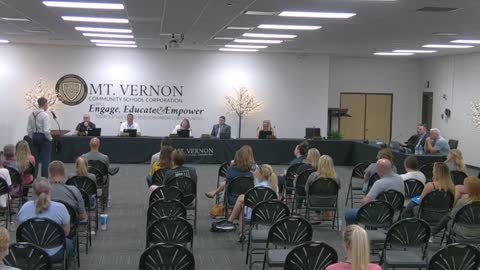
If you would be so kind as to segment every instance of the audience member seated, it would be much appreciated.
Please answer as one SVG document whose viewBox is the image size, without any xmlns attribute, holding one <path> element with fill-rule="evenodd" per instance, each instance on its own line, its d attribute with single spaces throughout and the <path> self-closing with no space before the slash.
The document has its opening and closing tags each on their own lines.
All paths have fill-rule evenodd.
<svg viewBox="0 0 480 270">
<path fill-rule="evenodd" d="M 21 167 L 24 169 L 23 178 L 22 184 L 25 186 L 26 185 L 30 185 L 32 184 L 34 179 L 34 175 L 26 172 L 30 168 L 34 168 L 36 163 L 34 156 L 31 153 L 30 147 L 27 141 L 23 140 L 20 140 L 16 145 L 16 158 L 17 162 L 19 162 Z"/>
<path fill-rule="evenodd" d="M 0 231 L 0 270 L 20 270 L 20 269 L 8 266 L 3 264 L 3 260 L 8 254 L 9 250 L 10 240 L 9 233 L 7 229 L 1 226 Z"/>
<path fill-rule="evenodd" d="M 370 177 L 377 173 L 377 167 L 376 163 L 372 163 L 365 169 L 364 176 L 364 180 L 363 191 L 366 195 L 371 187 L 370 185 L 369 187 L 369 181 Z M 378 151 L 377 156 L 377 160 L 382 159 L 387 159 L 392 165 L 392 172 L 395 173 L 397 172 L 397 168 L 393 164 L 394 158 L 393 154 L 390 149 L 382 149 Z"/>
<path fill-rule="evenodd" d="M 172 162 L 171 157 L 172 153 L 174 150 L 172 146 L 166 145 L 161 148 L 159 159 L 158 161 L 154 162 L 146 179 L 148 187 L 150 188 L 152 186 L 152 182 L 153 176 L 156 172 L 160 170 L 164 170 L 166 171 L 172 168 Z"/>
<path fill-rule="evenodd" d="M 426 139 L 425 144 L 425 152 L 430 154 L 447 156 L 448 155 L 450 151 L 450 147 L 446 139 L 441 136 L 441 134 L 440 130 L 436 128 L 432 128 L 430 131 L 430 136 Z"/>
<path fill-rule="evenodd" d="M 272 167 L 267 164 L 263 164 L 258 166 L 254 173 L 255 178 L 258 181 L 255 183 L 255 187 L 267 187 L 278 193 L 278 184 L 277 177 L 273 171 Z M 243 226 L 243 219 L 245 218 L 249 219 L 251 215 L 251 209 L 247 208 L 243 213 L 242 210 L 244 207 L 244 194 L 238 196 L 233 209 L 227 221 L 223 223 L 216 226 L 224 230 L 234 230 L 235 228 L 233 221 L 238 218 L 241 226 Z"/>
<path fill-rule="evenodd" d="M 432 231 L 432 234 L 436 234 L 445 228 L 451 228 L 452 223 L 451 221 L 462 207 L 469 204 L 476 202 L 480 202 L 480 179 L 475 177 L 467 177 L 464 181 L 464 193 L 460 199 L 456 201 L 456 203 L 450 214 L 450 215 L 444 217 L 437 226 L 435 226 L 436 229 Z M 465 226 L 457 225 L 453 228 L 455 235 L 459 238 L 461 238 L 469 240 L 478 239 L 480 238 L 480 227 L 476 226 Z"/>
<path fill-rule="evenodd" d="M 12 168 L 14 169 L 21 174 L 23 173 L 24 168 L 21 163 L 16 160 L 15 151 L 15 146 L 12 144 L 8 144 L 4 146 L 4 156 L 5 160 L 3 162 L 3 166 L 7 168 Z"/>
<path fill-rule="evenodd" d="M 51 201 L 51 192 L 52 188 L 48 180 L 44 178 L 37 178 L 33 184 L 33 191 L 34 199 L 27 202 L 23 205 L 17 215 L 17 219 L 20 224 L 32 218 L 44 218 L 49 219 L 63 227 L 65 235 L 66 236 L 70 233 L 70 217 L 68 211 L 64 205 L 57 202 Z M 63 255 L 64 251 L 62 246 L 45 249 L 53 262 L 61 262 L 63 259 Z M 68 256 L 73 256 L 73 247 L 72 240 L 66 237 L 66 249 Z"/>
<path fill-rule="evenodd" d="M 293 153 L 295 157 L 289 164 L 289 167 L 295 164 L 297 164 L 304 163 L 307 153 L 309 149 L 309 145 L 306 141 L 301 143 L 296 146 Z M 285 168 L 283 174 L 278 177 L 278 183 L 280 187 L 284 186 L 285 182 L 285 178 L 287 171 L 288 168 Z"/>
<path fill-rule="evenodd" d="M 171 159 L 173 164 L 172 168 L 166 171 L 164 178 L 164 182 L 167 183 L 171 179 L 178 177 L 186 177 L 192 179 L 197 184 L 197 174 L 195 168 L 183 166 L 186 158 L 184 152 L 180 149 L 175 149 L 171 155 Z M 151 192 L 159 187 L 155 185 L 151 185 L 150 190 Z"/>
<path fill-rule="evenodd" d="M 154 163 L 160 159 L 160 152 L 162 147 L 165 146 L 172 146 L 173 148 L 173 142 L 171 138 L 167 136 L 162 139 L 161 144 L 160 150 L 159 152 L 154 154 L 151 158 L 150 167 L 152 167 Z"/>
<path fill-rule="evenodd" d="M 380 193 L 390 190 L 394 190 L 398 191 L 404 195 L 404 186 L 403 179 L 392 171 L 392 165 L 389 159 L 379 159 L 376 164 L 376 172 L 380 178 L 380 179 L 375 182 L 370 190 L 366 196 L 361 200 L 361 204 L 363 205 L 375 200 Z M 347 225 L 355 223 L 357 214 L 359 209 L 355 208 L 353 209 L 349 209 L 345 214 L 345 218 Z"/>
<path fill-rule="evenodd" d="M 50 195 L 52 200 L 56 201 L 60 201 L 65 203 L 75 209 L 79 220 L 83 220 L 87 219 L 87 215 L 83 198 L 78 188 L 74 186 L 65 184 L 66 179 L 65 165 L 60 161 L 52 161 L 49 166 L 49 179 L 51 183 L 52 190 Z"/>
<path fill-rule="evenodd" d="M 325 270 L 381 270 L 382 268 L 378 265 L 369 263 L 370 261 L 370 248 L 368 236 L 366 231 L 361 227 L 357 225 L 348 225 L 343 234 L 343 246 L 346 259 L 345 263 L 341 262 L 330 265 Z"/>
<path fill-rule="evenodd" d="M 418 207 L 421 202 L 426 195 L 433 191 L 439 190 L 440 191 L 450 192 L 455 195 L 455 187 L 452 181 L 450 173 L 448 167 L 445 163 L 441 162 L 435 162 L 433 168 L 433 173 L 432 182 L 427 183 L 424 188 L 420 197 L 418 205 L 413 201 L 408 204 L 404 211 L 402 215 L 405 219 L 406 218 L 414 216 L 418 213 Z"/>
<path fill-rule="evenodd" d="M 185 119 L 182 120 L 180 124 L 176 125 L 172 132 L 170 133 L 175 134 L 177 134 L 178 131 L 183 130 L 189 130 L 189 136 L 192 137 L 193 137 L 192 131 L 189 120 L 185 118 Z"/>
<path fill-rule="evenodd" d="M 272 136 L 276 137 L 276 130 L 272 125 L 270 120 L 264 120 L 262 124 L 262 127 L 257 127 L 256 132 L 256 138 L 259 139 L 260 137 L 260 132 L 263 131 L 268 131 L 272 132 Z"/>
<path fill-rule="evenodd" d="M 224 191 L 226 183 L 231 181 L 238 177 L 253 177 L 252 170 L 252 164 L 254 164 L 254 159 L 252 151 L 245 147 L 243 147 L 236 151 L 234 159 L 234 163 L 227 169 L 225 182 L 221 184 L 218 188 L 209 192 L 205 193 L 206 197 L 210 198 L 214 198 L 218 194 Z M 231 197 L 227 198 L 230 205 L 234 205 L 238 197 Z"/>
<path fill-rule="evenodd" d="M 90 140 L 90 151 L 82 155 L 84 157 L 89 161 L 91 161 L 95 160 L 100 161 L 106 165 L 108 169 L 110 165 L 109 157 L 99 151 L 100 145 L 100 139 L 96 137 L 95 137 Z"/>
<path fill-rule="evenodd" d="M 296 184 L 297 179 L 298 175 L 299 175 L 308 170 L 317 170 L 318 168 L 319 161 L 320 157 L 320 153 L 317 148 L 312 148 L 308 150 L 307 156 L 302 165 L 299 166 L 297 170 L 297 177 L 295 177 L 295 184 L 296 188 L 295 193 L 296 191 L 297 196 L 305 196 L 306 195 L 304 187 L 297 187 Z M 303 198 L 299 198 L 297 197 L 297 208 L 301 209 L 303 202 Z"/>
<path fill-rule="evenodd" d="M 418 171 L 419 167 L 418 159 L 414 156 L 409 156 L 405 159 L 404 164 L 404 168 L 407 173 L 400 175 L 401 176 L 403 180 L 414 179 L 418 180 L 424 184 L 426 183 L 426 178 L 424 174 L 422 172 Z"/>
<path fill-rule="evenodd" d="M 3 167 L 3 154 L 0 153 L 0 178 L 6 181 L 6 182 L 9 188 L 11 185 L 11 178 L 8 170 Z M 0 207 L 5 208 L 7 205 L 8 194 L 2 194 L 4 195 L 0 195 Z"/>
<path fill-rule="evenodd" d="M 75 176 L 87 177 L 91 179 L 96 183 L 96 177 L 93 173 L 89 173 L 88 170 L 88 162 L 86 158 L 82 156 L 81 156 L 77 158 L 76 163 L 76 169 L 75 173 L 70 174 L 69 178 L 71 178 Z"/>
<path fill-rule="evenodd" d="M 445 162 L 447 165 L 450 171 L 459 171 L 466 172 L 466 167 L 464 161 L 462 152 L 458 149 L 452 149 L 447 156 L 447 160 Z"/>
</svg>

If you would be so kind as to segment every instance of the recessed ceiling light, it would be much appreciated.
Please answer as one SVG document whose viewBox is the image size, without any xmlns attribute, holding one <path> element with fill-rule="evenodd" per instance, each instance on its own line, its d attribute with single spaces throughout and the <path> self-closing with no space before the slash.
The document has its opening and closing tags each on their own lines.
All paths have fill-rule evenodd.
<svg viewBox="0 0 480 270">
<path fill-rule="evenodd" d="M 454 36 L 459 35 L 459 33 L 451 32 L 436 32 L 432 33 L 433 35 L 444 36 Z"/>
<path fill-rule="evenodd" d="M 273 16 L 279 13 L 276 12 L 272 12 L 258 11 L 257 11 L 248 11 L 243 14 L 247 15 L 251 15 L 268 16 Z"/>
<path fill-rule="evenodd" d="M 230 26 L 225 29 L 232 30 L 251 30 L 254 28 L 252 27 L 240 27 Z"/>
<path fill-rule="evenodd" d="M 70 16 L 62 16 L 62 19 L 66 21 L 70 21 L 87 22 L 109 23 L 128 23 L 128 19 L 118 18 L 108 18 L 92 17 L 88 17 Z"/>
<path fill-rule="evenodd" d="M 134 38 L 134 36 L 132 35 L 113 34 L 94 33 L 83 33 L 82 32 L 83 36 L 90 37 L 98 37 L 115 38 L 120 38 L 127 39 Z"/>
<path fill-rule="evenodd" d="M 262 45 L 240 45 L 228 44 L 226 45 L 225 46 L 225 47 L 230 48 L 238 48 L 255 49 L 263 49 L 268 48 L 268 46 Z"/>
<path fill-rule="evenodd" d="M 258 28 L 267 29 L 271 29 L 290 30 L 317 30 L 321 28 L 321 26 L 300 25 L 285 25 L 267 24 L 262 24 L 258 26 Z"/>
<path fill-rule="evenodd" d="M 273 40 L 255 39 L 235 39 L 234 42 L 239 43 L 252 43 L 269 44 L 279 44 L 283 42 L 282 40 Z"/>
<path fill-rule="evenodd" d="M 0 39 L 0 43 L 6 44 L 4 43 L 9 43 L 9 40 Z"/>
<path fill-rule="evenodd" d="M 392 52 L 377 52 L 375 53 L 374 54 L 374 55 L 381 56 L 410 56 L 414 54 L 415 53 L 408 53 Z"/>
<path fill-rule="evenodd" d="M 27 18 L 13 17 L 1 17 L 0 19 L 6 21 L 13 21 L 26 22 L 30 22 L 31 20 Z"/>
<path fill-rule="evenodd" d="M 115 3 L 103 3 L 81 2 L 75 2 L 55 1 L 43 1 L 43 4 L 49 7 L 73 8 L 94 9 L 108 9 L 121 10 L 125 9 L 123 4 Z"/>
<path fill-rule="evenodd" d="M 280 34 L 271 34 L 253 33 L 244 33 L 243 36 L 246 37 L 264 38 L 277 38 L 290 39 L 298 37 L 296 35 Z"/>
<path fill-rule="evenodd" d="M 422 46 L 422 47 L 427 48 L 452 48 L 465 49 L 475 47 L 472 45 L 460 45 L 442 44 L 427 44 Z"/>
<path fill-rule="evenodd" d="M 258 49 L 243 49 L 227 48 L 219 48 L 219 51 L 236 52 L 258 52 Z"/>
<path fill-rule="evenodd" d="M 136 45 L 120 44 L 106 44 L 98 43 L 94 45 L 97 45 L 95 46 L 106 47 L 114 47 L 131 48 L 135 48 L 138 46 Z"/>
<path fill-rule="evenodd" d="M 438 51 L 434 50 L 393 50 L 393 52 L 398 53 L 435 53 Z"/>
<path fill-rule="evenodd" d="M 290 17 L 295 17 L 316 18 L 344 18 L 342 19 L 350 18 L 356 15 L 356 13 L 352 13 L 334 12 L 311 12 L 291 11 L 284 11 L 279 14 L 279 16 Z"/>
<path fill-rule="evenodd" d="M 480 44 L 480 40 L 454 40 L 450 42 L 453 43 L 458 43 L 473 44 Z"/>
<path fill-rule="evenodd" d="M 220 40 L 233 40 L 236 38 L 230 37 L 216 37 L 213 39 Z"/>
<path fill-rule="evenodd" d="M 132 30 L 128 29 L 107 28 L 90 27 L 76 27 L 74 28 L 78 31 L 87 32 L 97 32 L 114 33 L 132 33 Z"/>
<path fill-rule="evenodd" d="M 108 43 L 115 44 L 135 44 L 135 41 L 131 41 L 117 40 L 97 40 L 93 39 L 95 40 L 89 40 L 93 43 L 97 43 L 110 44 Z"/>
</svg>

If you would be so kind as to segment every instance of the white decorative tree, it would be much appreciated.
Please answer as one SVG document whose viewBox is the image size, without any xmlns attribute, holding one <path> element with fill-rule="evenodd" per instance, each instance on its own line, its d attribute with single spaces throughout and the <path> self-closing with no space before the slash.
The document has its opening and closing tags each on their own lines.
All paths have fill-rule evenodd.
<svg viewBox="0 0 480 270">
<path fill-rule="evenodd" d="M 237 96 L 225 96 L 225 103 L 228 113 L 235 113 L 239 118 L 239 128 L 238 137 L 241 138 L 241 130 L 242 118 L 260 110 L 263 104 L 262 102 L 257 99 L 257 98 L 247 86 L 243 86 L 235 90 Z"/>
<path fill-rule="evenodd" d="M 54 87 L 41 78 L 36 81 L 33 87 L 25 91 L 25 105 L 27 109 L 33 109 L 38 107 L 37 100 L 41 97 L 45 97 L 48 101 L 49 107 L 53 107 L 58 101 L 57 95 Z"/>
<path fill-rule="evenodd" d="M 471 112 L 472 120 L 475 125 L 476 128 L 480 127 L 480 101 L 476 101 L 471 103 Z"/>
</svg>

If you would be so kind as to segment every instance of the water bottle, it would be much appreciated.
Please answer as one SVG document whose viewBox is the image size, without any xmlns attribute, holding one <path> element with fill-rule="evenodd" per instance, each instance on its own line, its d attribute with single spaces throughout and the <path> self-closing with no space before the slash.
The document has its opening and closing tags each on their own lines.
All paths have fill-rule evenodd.
<svg viewBox="0 0 480 270">
<path fill-rule="evenodd" d="M 423 146 L 420 145 L 419 148 L 419 155 L 421 155 L 425 154 L 425 152 Z"/>
<path fill-rule="evenodd" d="M 339 226 L 335 226 L 335 230 L 339 232 L 343 231 L 342 230 L 342 220 L 339 216 L 337 212 L 336 225 L 337 225 Z"/>
<path fill-rule="evenodd" d="M 415 147 L 415 155 L 419 155 L 420 153 L 420 147 L 421 146 L 417 145 Z"/>
<path fill-rule="evenodd" d="M 378 145 L 383 143 L 381 142 L 379 136 L 378 135 L 376 138 L 376 144 Z"/>
</svg>

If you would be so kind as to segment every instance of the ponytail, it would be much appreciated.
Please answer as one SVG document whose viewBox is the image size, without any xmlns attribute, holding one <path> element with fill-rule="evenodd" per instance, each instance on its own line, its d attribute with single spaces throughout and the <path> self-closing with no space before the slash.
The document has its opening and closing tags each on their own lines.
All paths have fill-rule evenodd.
<svg viewBox="0 0 480 270">
<path fill-rule="evenodd" d="M 51 190 L 51 186 L 48 180 L 45 179 L 40 177 L 35 180 L 33 184 L 33 191 L 34 195 L 36 198 L 36 213 L 38 214 L 43 212 L 49 208 L 51 203 L 48 196 Z"/>
<path fill-rule="evenodd" d="M 270 184 L 271 189 L 277 193 L 278 193 L 278 180 L 277 176 L 274 172 L 272 167 L 270 165 L 266 164 L 263 164 L 259 166 L 261 178 L 268 181 Z"/>
<path fill-rule="evenodd" d="M 88 162 L 85 157 L 80 156 L 80 157 L 77 158 L 76 163 L 77 172 L 77 176 L 88 176 Z"/>
<path fill-rule="evenodd" d="M 350 260 L 351 264 L 351 270 L 368 270 L 369 266 L 370 254 L 369 255 L 370 250 L 368 237 L 366 231 L 358 225 L 351 225 L 346 228 L 344 235 L 344 240 L 345 246 L 350 252 L 351 256 Z"/>
<path fill-rule="evenodd" d="M 36 209 L 36 213 L 39 214 L 45 211 L 46 210 L 50 207 L 50 201 L 48 198 L 48 194 L 44 192 L 43 192 L 39 194 L 37 198 Z"/>
</svg>

